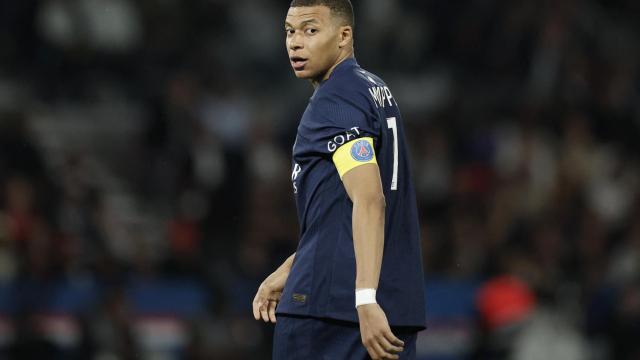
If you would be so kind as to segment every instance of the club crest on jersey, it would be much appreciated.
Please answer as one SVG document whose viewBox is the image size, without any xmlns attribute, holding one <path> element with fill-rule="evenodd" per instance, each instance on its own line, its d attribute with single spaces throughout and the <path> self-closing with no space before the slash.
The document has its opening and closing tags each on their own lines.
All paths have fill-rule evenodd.
<svg viewBox="0 0 640 360">
<path fill-rule="evenodd" d="M 367 140 L 359 140 L 355 141 L 351 147 L 351 155 L 355 161 L 364 162 L 370 161 L 373 158 L 374 154 L 373 150 L 370 144 Z"/>
</svg>

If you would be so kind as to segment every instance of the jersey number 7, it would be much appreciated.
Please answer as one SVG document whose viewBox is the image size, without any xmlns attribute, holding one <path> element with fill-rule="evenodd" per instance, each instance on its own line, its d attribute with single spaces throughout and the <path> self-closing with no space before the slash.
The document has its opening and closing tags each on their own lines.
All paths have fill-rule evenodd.
<svg viewBox="0 0 640 360">
<path fill-rule="evenodd" d="M 391 190 L 397 190 L 398 165 L 398 146 L 397 125 L 396 118 L 394 117 L 386 118 L 387 122 L 388 128 L 392 130 L 393 134 L 393 160 L 394 158 L 393 167 L 393 172 L 391 184 Z"/>
</svg>

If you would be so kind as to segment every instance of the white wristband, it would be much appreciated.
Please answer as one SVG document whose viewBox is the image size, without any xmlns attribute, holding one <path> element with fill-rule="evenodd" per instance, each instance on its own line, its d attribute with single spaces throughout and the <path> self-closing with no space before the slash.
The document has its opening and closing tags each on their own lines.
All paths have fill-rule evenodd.
<svg viewBox="0 0 640 360">
<path fill-rule="evenodd" d="M 356 308 L 361 305 L 372 304 L 376 304 L 376 289 L 370 288 L 366 288 L 362 289 L 356 289 L 355 294 L 355 304 Z"/>
</svg>

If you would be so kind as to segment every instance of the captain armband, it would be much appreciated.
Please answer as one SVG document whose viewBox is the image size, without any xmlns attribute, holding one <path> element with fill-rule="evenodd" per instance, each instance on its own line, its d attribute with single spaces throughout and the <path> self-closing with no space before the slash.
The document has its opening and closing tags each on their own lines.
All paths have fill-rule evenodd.
<svg viewBox="0 0 640 360">
<path fill-rule="evenodd" d="M 354 168 L 362 165 L 372 163 L 377 164 L 375 153 L 373 147 L 373 139 L 369 137 L 362 138 L 358 138 L 346 143 L 336 150 L 333 156 L 333 161 L 338 171 L 340 178 L 342 178 L 345 173 Z"/>
</svg>

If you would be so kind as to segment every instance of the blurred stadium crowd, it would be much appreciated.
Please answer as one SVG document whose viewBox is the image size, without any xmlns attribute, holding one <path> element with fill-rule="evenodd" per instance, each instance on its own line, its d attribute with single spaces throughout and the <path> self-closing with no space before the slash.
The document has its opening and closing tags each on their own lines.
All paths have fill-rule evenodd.
<svg viewBox="0 0 640 360">
<path fill-rule="evenodd" d="M 260 281 L 296 248 L 297 226 L 290 179 L 290 153 L 297 122 L 313 89 L 292 76 L 284 49 L 283 21 L 289 1 L 226 0 L 2 0 L 0 10 L 0 359 L 269 359 L 272 327 L 252 321 L 250 303 Z M 420 335 L 419 359 L 564 359 L 640 359 L 640 22 L 640 3 L 633 0 L 500 0 L 416 1 L 356 0 L 356 55 L 361 65 L 385 78 L 404 111 L 421 211 L 429 329 Z"/>
</svg>

